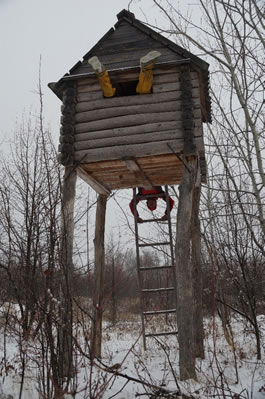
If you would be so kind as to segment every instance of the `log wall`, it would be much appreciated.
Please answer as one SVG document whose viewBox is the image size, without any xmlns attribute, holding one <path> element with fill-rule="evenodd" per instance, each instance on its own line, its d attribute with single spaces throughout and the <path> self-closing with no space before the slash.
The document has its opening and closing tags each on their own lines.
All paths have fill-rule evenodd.
<svg viewBox="0 0 265 399">
<path fill-rule="evenodd" d="M 75 123 L 76 101 L 76 88 L 74 82 L 72 84 L 65 88 L 63 96 L 63 104 L 61 108 L 62 115 L 61 118 L 60 141 L 60 144 L 58 149 L 59 153 L 58 157 L 61 164 L 68 166 L 73 165 L 74 161 L 74 145 Z"/>
<path fill-rule="evenodd" d="M 93 162 L 114 159 L 120 159 L 125 156 L 145 156 L 159 154 L 165 154 L 169 152 L 168 142 L 177 153 L 183 152 L 184 144 L 183 113 L 183 72 L 176 66 L 168 70 L 154 69 L 153 93 L 146 95 L 136 95 L 108 98 L 103 98 L 102 92 L 96 77 L 78 80 L 76 92 L 77 100 L 74 118 L 75 123 L 74 152 L 76 161 Z M 184 77 L 189 85 L 189 91 L 186 91 L 185 106 L 189 106 L 189 127 L 192 127 L 195 143 L 199 151 L 203 151 L 202 128 L 199 82 L 197 72 L 192 72 Z M 110 75 L 114 86 L 116 81 L 137 81 L 139 71 Z"/>
</svg>

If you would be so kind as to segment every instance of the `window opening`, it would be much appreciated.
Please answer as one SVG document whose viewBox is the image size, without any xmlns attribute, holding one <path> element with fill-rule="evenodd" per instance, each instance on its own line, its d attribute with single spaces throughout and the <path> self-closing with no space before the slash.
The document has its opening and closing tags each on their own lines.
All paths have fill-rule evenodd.
<svg viewBox="0 0 265 399">
<path fill-rule="evenodd" d="M 129 96 L 138 95 L 138 94 L 136 91 L 136 87 L 138 83 L 138 80 L 134 80 L 136 81 L 132 81 L 114 82 L 113 87 L 117 88 L 116 89 L 115 97 Z"/>
</svg>

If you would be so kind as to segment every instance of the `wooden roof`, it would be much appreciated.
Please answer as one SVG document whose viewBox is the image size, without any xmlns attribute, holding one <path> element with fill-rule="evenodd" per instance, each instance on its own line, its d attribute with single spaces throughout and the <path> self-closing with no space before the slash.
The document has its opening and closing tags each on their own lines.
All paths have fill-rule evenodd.
<svg viewBox="0 0 265 399">
<path fill-rule="evenodd" d="M 132 68 L 139 67 L 139 59 L 149 51 L 155 49 L 161 52 L 157 65 L 167 63 L 176 62 L 190 62 L 195 70 L 199 72 L 201 96 L 201 100 L 203 111 L 203 122 L 211 122 L 211 106 L 209 92 L 209 82 L 208 63 L 174 43 L 136 19 L 133 13 L 123 10 L 117 15 L 118 21 L 96 44 L 96 45 L 85 54 L 82 61 L 78 61 L 58 82 L 49 84 L 49 86 L 60 99 L 62 99 L 62 92 L 66 82 L 69 80 L 83 78 L 94 73 L 87 61 L 92 56 L 98 56 L 108 71 L 113 71 L 126 68 Z"/>
</svg>

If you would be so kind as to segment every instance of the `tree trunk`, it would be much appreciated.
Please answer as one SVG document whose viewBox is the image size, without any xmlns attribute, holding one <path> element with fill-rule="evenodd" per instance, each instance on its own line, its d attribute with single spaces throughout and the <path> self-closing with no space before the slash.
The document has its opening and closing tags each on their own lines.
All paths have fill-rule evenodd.
<svg viewBox="0 0 265 399">
<path fill-rule="evenodd" d="M 95 263 L 94 278 L 94 295 L 93 300 L 94 304 L 93 315 L 93 320 L 91 334 L 91 356 L 92 358 L 96 357 L 101 358 L 102 325 L 103 308 L 104 290 L 104 269 L 105 263 L 104 244 L 105 222 L 106 207 L 107 199 L 107 195 L 103 194 L 99 194 L 97 202 L 96 217 L 96 222 L 94 244 Z"/>
<path fill-rule="evenodd" d="M 195 359 L 193 349 L 193 295 L 192 272 L 191 249 L 191 234 L 192 212 L 193 194 L 195 185 L 196 167 L 197 159 L 194 157 L 191 161 L 187 162 L 180 187 L 180 192 L 177 216 L 176 254 L 177 284 L 177 319 L 178 329 L 179 351 L 179 359 L 180 379 L 184 380 L 192 378 L 196 379 L 195 364 Z"/>
<path fill-rule="evenodd" d="M 73 249 L 74 223 L 74 205 L 75 199 L 76 177 L 77 179 L 76 171 L 71 167 L 65 167 L 65 171 L 62 190 L 62 203 L 61 226 L 60 251 L 61 261 L 61 284 L 60 288 L 61 298 L 61 305 L 59 339 L 59 374 L 62 381 L 65 376 L 69 378 L 73 375 L 72 342 L 72 286 L 71 286 L 73 270 L 73 259 L 72 261 Z"/>
</svg>

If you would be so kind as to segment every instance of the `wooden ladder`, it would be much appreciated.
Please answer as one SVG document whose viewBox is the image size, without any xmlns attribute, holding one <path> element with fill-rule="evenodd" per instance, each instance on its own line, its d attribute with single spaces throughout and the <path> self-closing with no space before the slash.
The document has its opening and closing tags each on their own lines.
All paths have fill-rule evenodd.
<svg viewBox="0 0 265 399">
<path fill-rule="evenodd" d="M 133 204 L 134 210 L 135 232 L 136 254 L 138 281 L 140 301 L 143 342 L 144 350 L 146 350 L 146 338 L 158 336 L 177 335 L 176 326 L 176 273 L 174 259 L 174 255 L 171 223 L 168 188 L 169 187 L 165 186 L 165 193 L 161 194 L 137 195 L 138 200 L 142 200 L 150 198 L 161 198 L 163 195 L 166 199 L 168 220 L 164 222 L 157 218 L 143 220 L 143 223 L 151 223 L 158 222 L 168 225 L 168 241 L 145 243 L 139 236 L 137 219 L 136 200 L 136 188 L 133 189 Z M 159 265 L 146 266 L 142 264 L 142 260 L 140 254 L 140 249 L 150 247 L 163 247 L 168 256 L 169 262 L 163 266 Z M 145 330 L 147 325 L 151 326 L 158 321 L 161 326 L 161 315 L 165 315 L 165 325 L 170 314 L 173 314 L 174 318 L 174 329 L 162 331 L 148 332 Z M 160 286 L 152 288 L 145 287 L 152 273 L 156 272 L 166 275 L 160 279 L 160 284 L 164 283 Z M 156 295 L 158 300 L 155 306 L 149 308 L 151 300 L 150 299 L 150 295 Z M 173 302 L 173 306 L 168 307 L 167 301 L 169 293 L 171 293 L 171 302 Z M 171 279 L 170 287 L 168 283 Z M 167 283 L 165 284 L 165 279 Z"/>
</svg>

